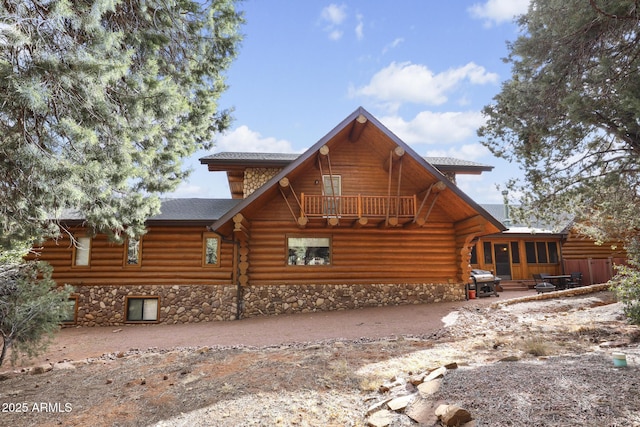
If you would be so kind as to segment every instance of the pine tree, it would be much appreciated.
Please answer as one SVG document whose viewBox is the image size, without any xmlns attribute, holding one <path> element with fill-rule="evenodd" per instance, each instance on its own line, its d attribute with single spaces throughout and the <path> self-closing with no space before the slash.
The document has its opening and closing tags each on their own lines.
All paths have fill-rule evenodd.
<svg viewBox="0 0 640 427">
<path fill-rule="evenodd" d="M 636 0 L 532 0 L 528 13 L 519 18 L 522 34 L 508 46 L 510 52 L 506 61 L 512 65 L 512 77 L 503 84 L 501 91 L 484 110 L 488 122 L 478 132 L 484 144 L 496 155 L 520 164 L 524 180 L 509 183 L 513 193 L 522 195 L 521 201 L 528 212 L 544 218 L 564 211 L 573 214 L 582 224 L 581 231 L 599 241 L 624 241 L 633 267 L 640 267 L 640 246 L 638 238 L 640 227 L 640 96 L 640 11 Z"/>
<path fill-rule="evenodd" d="M 218 108 L 218 99 L 225 88 L 224 75 L 235 55 L 240 40 L 239 27 L 243 21 L 232 0 L 191 1 L 187 0 L 7 0 L 0 3 L 0 209 L 0 249 L 10 249 L 15 243 L 56 236 L 61 226 L 55 219 L 67 210 L 74 209 L 93 229 L 109 233 L 114 236 L 143 234 L 144 221 L 159 210 L 158 193 L 173 191 L 185 175 L 180 162 L 199 148 L 210 148 L 215 134 L 229 126 L 230 111 Z"/>
</svg>

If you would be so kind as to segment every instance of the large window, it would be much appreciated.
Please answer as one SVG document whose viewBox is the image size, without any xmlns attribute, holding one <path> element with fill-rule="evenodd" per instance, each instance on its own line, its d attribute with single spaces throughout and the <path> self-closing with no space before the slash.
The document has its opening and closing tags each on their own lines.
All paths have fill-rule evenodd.
<svg viewBox="0 0 640 427">
<path fill-rule="evenodd" d="M 80 267 L 85 267 L 90 265 L 91 239 L 90 237 L 76 237 L 76 241 L 74 246 L 73 257 L 73 266 Z"/>
<path fill-rule="evenodd" d="M 557 242 L 531 242 L 525 242 L 526 259 L 528 264 L 557 264 L 559 261 L 558 249 Z"/>
<path fill-rule="evenodd" d="M 220 239 L 217 234 L 209 233 L 205 233 L 203 236 L 203 266 L 219 266 L 220 246 Z"/>
<path fill-rule="evenodd" d="M 288 251 L 287 262 L 288 265 L 329 265 L 331 262 L 331 241 L 330 237 L 287 237 L 287 247 Z"/>
<path fill-rule="evenodd" d="M 127 297 L 126 302 L 126 320 L 129 322 L 153 322 L 158 321 L 159 313 L 159 297 Z"/>
</svg>

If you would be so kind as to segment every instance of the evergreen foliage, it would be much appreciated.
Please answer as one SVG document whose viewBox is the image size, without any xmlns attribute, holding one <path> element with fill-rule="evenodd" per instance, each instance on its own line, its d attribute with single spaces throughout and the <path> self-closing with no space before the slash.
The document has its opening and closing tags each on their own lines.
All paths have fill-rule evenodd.
<svg viewBox="0 0 640 427">
<path fill-rule="evenodd" d="M 532 0 L 528 13 L 518 19 L 522 34 L 508 46 L 510 53 L 505 60 L 512 65 L 512 77 L 502 85 L 501 91 L 483 111 L 488 121 L 478 132 L 483 144 L 498 156 L 521 165 L 523 179 L 510 181 L 511 194 L 519 195 L 521 204 L 540 219 L 549 219 L 560 212 L 571 213 L 582 222 L 581 231 L 599 241 L 624 241 L 628 250 L 635 245 L 640 224 L 640 78 L 640 11 L 636 0 Z M 630 258 L 638 262 L 637 252 L 630 250 Z"/>
<path fill-rule="evenodd" d="M 0 265 L 0 337 L 2 341 L 2 347 L 0 353 L 0 367 L 4 361 L 10 347 L 11 349 L 11 362 L 15 362 L 20 356 L 34 357 L 45 349 L 53 333 L 58 329 L 61 322 L 72 314 L 70 305 L 67 303 L 72 289 L 67 286 L 58 288 L 51 278 L 51 267 L 44 263 L 33 262 Z"/>
<path fill-rule="evenodd" d="M 144 221 L 159 210 L 158 193 L 173 191 L 186 174 L 182 169 L 181 159 L 212 144 L 214 134 L 229 127 L 230 111 L 218 109 L 218 98 L 225 89 L 224 74 L 234 57 L 240 41 L 239 28 L 243 21 L 242 14 L 235 10 L 234 0 L 193 1 L 189 0 L 8 0 L 0 3 L 0 174 L 0 249 L 10 249 L 17 243 L 59 235 L 60 225 L 55 219 L 71 208 L 94 229 L 118 238 L 125 234 L 133 236 L 144 233 Z"/>
</svg>

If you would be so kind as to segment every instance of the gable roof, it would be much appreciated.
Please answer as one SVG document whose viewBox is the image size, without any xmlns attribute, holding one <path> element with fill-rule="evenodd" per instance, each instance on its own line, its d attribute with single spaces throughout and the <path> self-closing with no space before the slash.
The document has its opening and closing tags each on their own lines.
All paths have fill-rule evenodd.
<svg viewBox="0 0 640 427">
<path fill-rule="evenodd" d="M 297 159 L 302 154 L 298 153 L 276 153 L 254 152 L 219 152 L 203 157 L 199 159 L 201 164 L 206 164 L 209 171 L 226 171 L 230 166 L 253 167 L 282 167 L 286 166 Z M 449 157 L 430 157 L 426 156 L 422 158 L 442 172 L 449 171 L 458 173 L 471 174 L 478 174 L 493 170 L 493 166 L 483 164 L 466 160 Z"/>
<path fill-rule="evenodd" d="M 475 214 L 479 214 L 495 227 L 498 232 L 506 229 L 503 225 L 444 176 L 441 172 L 428 162 L 388 129 L 367 111 L 363 108 L 359 107 L 328 133 L 306 151 L 284 166 L 282 170 L 249 196 L 241 201 L 226 213 L 212 225 L 211 229 L 218 231 L 233 218 L 233 216 L 248 208 L 258 200 L 274 194 L 275 188 L 280 180 L 304 165 L 312 161 L 312 158 L 322 146 L 328 143 L 341 132 L 346 132 L 347 126 L 354 126 L 355 122 L 362 124 L 370 123 L 389 140 L 401 148 L 425 170 L 442 182 L 456 196 L 473 210 Z M 349 128 L 352 132 L 354 127 Z"/>
</svg>

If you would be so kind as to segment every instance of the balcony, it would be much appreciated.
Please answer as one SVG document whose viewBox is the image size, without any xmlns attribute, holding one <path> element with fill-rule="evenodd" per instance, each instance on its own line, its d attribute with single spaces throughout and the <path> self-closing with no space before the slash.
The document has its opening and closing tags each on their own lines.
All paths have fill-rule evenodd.
<svg viewBox="0 0 640 427">
<path fill-rule="evenodd" d="M 400 218 L 411 219 L 415 218 L 417 206 L 416 196 L 376 196 L 360 195 L 338 196 L 311 195 L 302 193 L 300 203 L 302 208 L 301 217 L 316 218 L 322 218 L 335 217 L 348 219 L 369 218 Z"/>
</svg>

